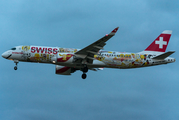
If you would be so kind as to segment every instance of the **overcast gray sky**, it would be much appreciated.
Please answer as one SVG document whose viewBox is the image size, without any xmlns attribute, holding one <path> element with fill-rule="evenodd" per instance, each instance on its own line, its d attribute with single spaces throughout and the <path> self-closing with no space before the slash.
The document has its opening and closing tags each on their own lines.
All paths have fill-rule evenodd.
<svg viewBox="0 0 179 120">
<path fill-rule="evenodd" d="M 0 2 L 0 43 L 1 47 L 0 51 L 1 55 L 5 51 L 15 46 L 22 45 L 28 45 L 55 46 L 70 48 L 82 48 L 88 45 L 102 37 L 118 26 L 120 27 L 118 31 L 114 37 L 108 41 L 105 50 L 133 52 L 139 52 L 143 50 L 164 30 L 174 30 L 167 50 L 173 50 L 177 51 L 170 57 L 176 57 L 176 63 L 152 67 L 125 70 L 115 69 L 106 69 L 97 72 L 89 71 L 86 81 L 81 79 L 82 72 L 78 71 L 70 76 L 55 75 L 55 65 L 20 62 L 18 66 L 18 70 L 14 71 L 15 64 L 11 61 L 0 58 L 0 112 L 0 119 L 3 120 L 117 120 L 121 119 L 128 120 L 173 120 L 179 119 L 179 79 L 178 68 L 179 34 L 179 21 L 179 1 L 175 0 L 171 1 L 165 0 L 102 0 L 42 0 L 4 0 Z"/>
</svg>

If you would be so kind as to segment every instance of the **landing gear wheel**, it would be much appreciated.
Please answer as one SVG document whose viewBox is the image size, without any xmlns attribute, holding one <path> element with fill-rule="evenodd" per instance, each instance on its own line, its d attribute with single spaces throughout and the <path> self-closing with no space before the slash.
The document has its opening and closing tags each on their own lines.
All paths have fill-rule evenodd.
<svg viewBox="0 0 179 120">
<path fill-rule="evenodd" d="M 87 76 L 84 72 L 82 75 L 83 80 L 84 78 L 85 80 Z"/>
<path fill-rule="evenodd" d="M 14 62 L 16 65 L 14 68 L 14 70 L 17 70 L 17 65 L 19 61 L 18 60 L 14 60 Z"/>
<path fill-rule="evenodd" d="M 16 67 L 15 65 L 14 70 L 17 70 L 17 66 Z"/>
</svg>

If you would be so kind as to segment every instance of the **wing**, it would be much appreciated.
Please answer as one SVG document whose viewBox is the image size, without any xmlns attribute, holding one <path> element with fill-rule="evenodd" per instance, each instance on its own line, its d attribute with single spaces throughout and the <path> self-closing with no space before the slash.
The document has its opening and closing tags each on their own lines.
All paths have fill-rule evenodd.
<svg viewBox="0 0 179 120">
<path fill-rule="evenodd" d="M 79 58 L 74 61 L 79 63 L 83 61 L 81 60 L 86 60 L 87 63 L 92 63 L 94 59 L 94 55 L 97 54 L 100 49 L 104 49 L 103 48 L 106 44 L 106 43 L 110 38 L 114 36 L 117 31 L 119 27 L 115 28 L 110 34 L 106 34 L 105 36 L 95 42 L 84 48 L 80 50 L 75 53 L 76 58 Z"/>
</svg>

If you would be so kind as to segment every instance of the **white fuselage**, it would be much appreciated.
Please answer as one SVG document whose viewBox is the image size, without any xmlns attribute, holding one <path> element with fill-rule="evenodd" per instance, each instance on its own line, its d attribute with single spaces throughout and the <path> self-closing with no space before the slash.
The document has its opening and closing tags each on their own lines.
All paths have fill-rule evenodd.
<svg viewBox="0 0 179 120">
<path fill-rule="evenodd" d="M 79 51 L 80 49 L 63 48 L 55 47 L 34 46 L 18 46 L 16 47 L 3 53 L 2 55 L 4 58 L 16 61 L 32 62 L 47 63 L 65 66 L 70 67 L 79 68 L 83 67 L 82 64 L 86 64 L 89 68 L 97 68 L 101 67 L 114 68 L 119 68 L 123 69 L 130 68 L 134 68 L 150 66 L 164 64 L 175 62 L 175 58 L 168 57 L 162 60 L 157 60 L 151 59 L 155 56 L 161 54 L 161 53 L 154 52 L 144 53 L 146 52 L 134 53 L 127 53 L 123 52 L 105 51 L 101 50 L 97 53 L 99 54 L 94 55 L 93 62 L 92 64 L 87 63 L 87 61 L 82 61 L 82 63 L 75 62 L 75 52 Z"/>
<path fill-rule="evenodd" d="M 80 70 L 83 72 L 82 77 L 84 79 L 86 78 L 88 70 L 95 70 L 93 71 L 102 70 L 104 67 L 109 68 L 119 68 L 124 69 L 144 67 L 165 64 L 175 62 L 174 58 L 167 57 L 169 56 L 175 52 L 176 51 L 171 51 L 165 52 L 171 36 L 172 32 L 171 30 L 166 30 L 161 33 L 144 51 L 137 53 L 116 52 L 114 51 L 105 51 L 101 50 L 105 46 L 107 41 L 114 36 L 117 31 L 119 27 L 114 28 L 109 34 L 107 34 L 103 37 L 82 49 L 63 48 L 57 47 L 32 46 L 18 46 L 7 51 L 2 54 L 2 58 L 3 57 L 7 59 L 13 60 L 16 65 L 13 70 L 17 70 L 17 65 L 19 61 L 30 62 L 47 63 L 56 65 L 56 69 L 55 73 L 61 75 L 71 75 L 72 72 L 73 74 L 76 70 Z"/>
</svg>

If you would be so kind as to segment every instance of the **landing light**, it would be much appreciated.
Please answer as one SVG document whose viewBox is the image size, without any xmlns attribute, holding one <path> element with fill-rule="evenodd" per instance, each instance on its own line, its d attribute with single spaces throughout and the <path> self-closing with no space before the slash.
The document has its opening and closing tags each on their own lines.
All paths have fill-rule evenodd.
<svg viewBox="0 0 179 120">
<path fill-rule="evenodd" d="M 57 63 L 54 61 L 52 61 L 52 63 Z"/>
</svg>

